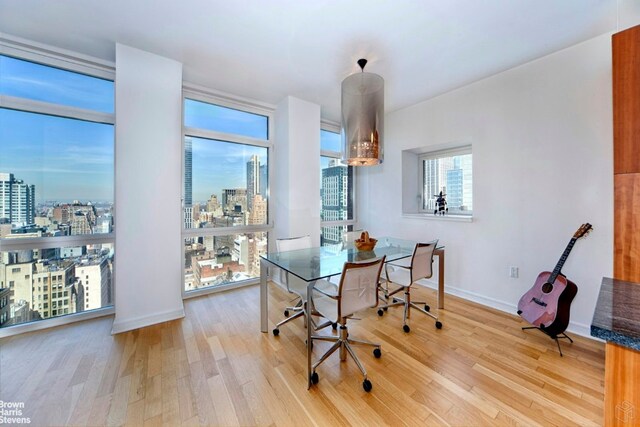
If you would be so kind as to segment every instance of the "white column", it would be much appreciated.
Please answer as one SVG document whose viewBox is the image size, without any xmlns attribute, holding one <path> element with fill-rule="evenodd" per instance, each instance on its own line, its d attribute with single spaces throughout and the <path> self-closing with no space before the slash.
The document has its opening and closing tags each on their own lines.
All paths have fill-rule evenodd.
<svg viewBox="0 0 640 427">
<path fill-rule="evenodd" d="M 182 284 L 181 195 L 182 174 L 181 159 L 182 117 L 181 112 L 182 96 L 182 64 L 175 61 L 123 45 L 116 44 L 116 80 L 115 227 L 116 244 L 115 275 L 115 317 L 113 334 L 184 316 L 181 289 Z"/>
<path fill-rule="evenodd" d="M 320 106 L 294 97 L 286 97 L 277 105 L 275 117 L 276 131 L 274 191 L 272 201 L 274 205 L 275 223 L 274 238 L 280 238 L 311 235 L 314 246 L 320 246 Z"/>
</svg>

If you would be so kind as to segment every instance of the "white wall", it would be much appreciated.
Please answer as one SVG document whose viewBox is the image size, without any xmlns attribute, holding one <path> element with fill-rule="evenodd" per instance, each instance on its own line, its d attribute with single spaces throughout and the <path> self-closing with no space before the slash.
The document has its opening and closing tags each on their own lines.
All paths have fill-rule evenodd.
<svg viewBox="0 0 640 427">
<path fill-rule="evenodd" d="M 274 190 L 272 194 L 272 203 L 275 221 L 274 228 L 274 238 L 283 238 L 310 235 L 315 246 L 320 246 L 320 195 L 319 191 L 320 175 L 320 106 L 300 99 L 288 96 L 277 105 L 275 116 L 276 131 L 275 154 Z"/>
<path fill-rule="evenodd" d="M 178 62 L 119 44 L 116 47 L 116 82 L 115 216 L 116 220 L 115 301 L 116 315 L 112 332 L 117 333 L 184 316 L 181 288 L 183 282 L 181 256 L 181 196 L 182 171 L 181 167 L 182 149 L 182 65 Z"/>
<path fill-rule="evenodd" d="M 584 222 L 592 223 L 595 229 L 588 238 L 577 243 L 563 270 L 566 276 L 577 283 L 579 291 L 573 303 L 570 330 L 588 335 L 601 278 L 612 274 L 613 246 L 613 209 L 611 57 L 610 35 L 604 35 L 425 102 L 386 115 L 385 162 L 382 166 L 359 170 L 358 189 L 360 223 L 375 235 L 390 234 L 407 238 L 427 240 L 439 238 L 446 247 L 446 289 L 463 296 L 514 313 L 519 299 L 531 286 L 540 270 L 552 270 L 574 231 Z M 438 146 L 457 141 L 473 144 L 474 216 L 472 223 L 408 218 L 402 217 L 402 150 L 425 146 Z M 508 266 L 519 266 L 519 279 L 508 278 Z"/>
</svg>

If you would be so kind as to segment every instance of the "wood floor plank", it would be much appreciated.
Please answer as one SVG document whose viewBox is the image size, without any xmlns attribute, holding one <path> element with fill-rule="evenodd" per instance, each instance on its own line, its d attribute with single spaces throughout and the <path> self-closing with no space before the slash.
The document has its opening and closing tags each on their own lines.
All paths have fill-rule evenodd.
<svg viewBox="0 0 640 427">
<path fill-rule="evenodd" d="M 369 347 L 354 348 L 367 371 L 374 390 L 367 394 L 362 387 L 362 375 L 351 359 L 340 361 L 336 353 L 318 367 L 320 382 L 307 391 L 305 328 L 301 318 L 281 327 L 279 336 L 259 332 L 259 290 L 256 286 L 185 300 L 185 318 L 111 336 L 112 317 L 102 318 L 0 340 L 0 400 L 24 402 L 35 425 L 230 426 L 317 426 L 424 425 L 449 426 L 478 425 L 494 426 L 603 425 L 604 344 L 578 336 L 573 344 L 562 342 L 564 357 L 560 357 L 554 342 L 536 331 L 521 331 L 521 318 L 451 296 L 447 297 L 447 308 L 438 314 L 445 327 L 437 331 L 432 319 L 414 311 L 410 319 L 411 333 L 402 332 L 402 309 L 391 308 L 380 318 L 373 309 L 348 322 L 350 336 L 381 343 L 382 358 L 374 358 Z M 270 284 L 270 323 L 281 321 L 284 307 L 291 304 L 291 296 Z M 435 291 L 418 287 L 413 298 L 435 301 Z M 313 356 L 317 359 L 331 344 L 325 342 L 314 343 Z M 330 327 L 319 333 L 334 335 Z"/>
</svg>

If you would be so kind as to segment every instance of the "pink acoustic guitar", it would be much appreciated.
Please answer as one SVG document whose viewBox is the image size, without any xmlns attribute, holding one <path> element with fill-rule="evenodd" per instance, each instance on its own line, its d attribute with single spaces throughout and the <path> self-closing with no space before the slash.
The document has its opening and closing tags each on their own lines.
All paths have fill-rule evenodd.
<svg viewBox="0 0 640 427">
<path fill-rule="evenodd" d="M 544 271 L 539 274 L 533 286 L 527 293 L 523 295 L 518 304 L 518 314 L 531 324 L 553 337 L 564 332 L 568 326 L 569 320 L 571 303 L 577 293 L 577 285 L 561 274 L 561 270 L 576 241 L 591 231 L 592 227 L 590 223 L 584 223 L 575 233 L 564 251 L 555 268 L 552 272 Z"/>
</svg>

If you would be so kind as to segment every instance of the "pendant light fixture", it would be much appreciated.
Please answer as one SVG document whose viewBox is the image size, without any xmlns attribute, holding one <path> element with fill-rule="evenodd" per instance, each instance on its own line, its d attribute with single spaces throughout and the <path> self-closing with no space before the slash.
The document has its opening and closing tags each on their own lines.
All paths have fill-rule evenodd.
<svg viewBox="0 0 640 427">
<path fill-rule="evenodd" d="M 383 160 L 383 133 L 384 111 L 384 81 L 382 77 L 373 73 L 364 72 L 364 68 L 367 63 L 367 59 L 361 59 L 357 61 L 362 71 L 351 75 L 343 80 L 341 88 L 341 99 L 342 119 L 341 124 L 342 154 L 343 160 L 346 164 L 354 166 L 367 166 L 381 164 Z"/>
</svg>

